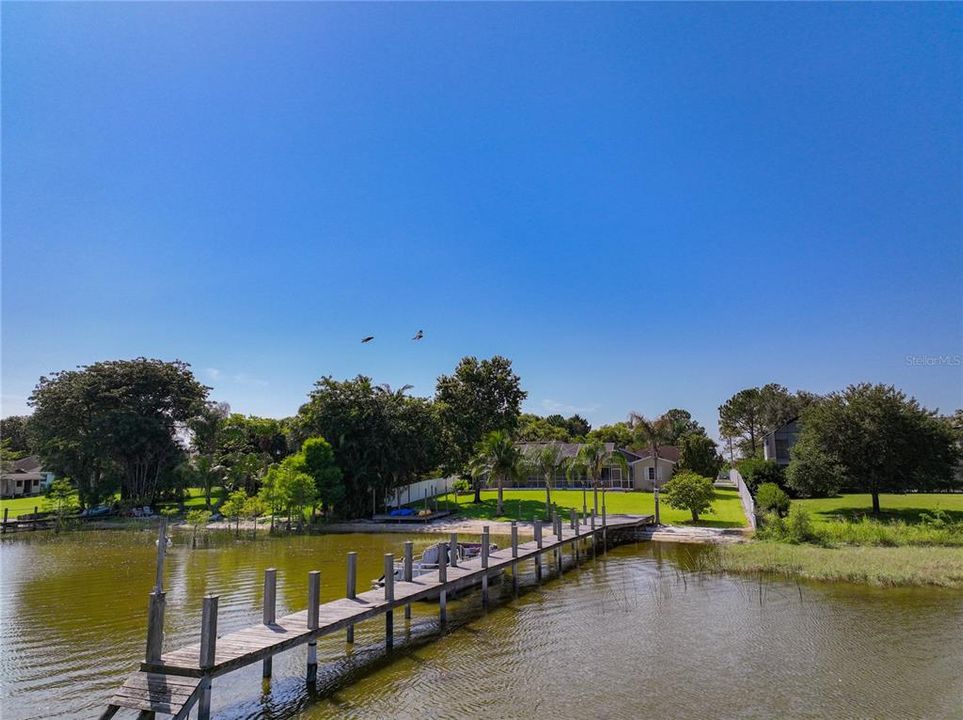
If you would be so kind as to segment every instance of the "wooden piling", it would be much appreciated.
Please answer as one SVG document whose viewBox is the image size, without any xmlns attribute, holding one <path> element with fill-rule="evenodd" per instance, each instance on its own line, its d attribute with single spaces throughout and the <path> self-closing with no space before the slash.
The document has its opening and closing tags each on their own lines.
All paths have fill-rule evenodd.
<svg viewBox="0 0 963 720">
<path fill-rule="evenodd" d="M 413 541 L 406 541 L 404 544 L 404 555 L 403 578 L 405 582 L 411 582 L 413 579 Z M 412 616 L 411 604 L 410 602 L 405 605 L 404 616 L 406 620 L 410 620 Z"/>
<path fill-rule="evenodd" d="M 1 531 L 4 535 L 7 530 L 7 524 L 8 520 L 9 508 L 5 507 L 3 510 L 3 523 Z"/>
<path fill-rule="evenodd" d="M 458 538 L 457 533 L 450 533 L 450 535 L 448 547 L 450 559 L 450 567 L 457 567 L 458 563 Z"/>
<path fill-rule="evenodd" d="M 148 616 L 148 624 L 146 648 L 146 662 L 155 662 L 161 659 L 164 634 L 164 620 L 166 600 L 164 592 L 156 590 L 150 593 Z"/>
<path fill-rule="evenodd" d="M 570 527 L 573 531 L 578 529 L 577 513 L 575 509 L 570 509 Z"/>
<path fill-rule="evenodd" d="M 439 543 L 438 558 L 439 581 L 442 585 L 439 596 L 439 620 L 441 627 L 445 627 L 447 620 L 447 599 L 444 585 L 447 581 L 447 559 L 448 549 L 446 543 Z"/>
<path fill-rule="evenodd" d="M 267 626 L 274 624 L 276 617 L 276 582 L 277 574 L 275 568 L 267 568 L 264 574 L 263 604 L 262 615 L 262 623 Z M 272 674 L 272 657 L 269 656 L 262 661 L 262 678 L 270 678 Z"/>
<path fill-rule="evenodd" d="M 490 530 L 489 526 L 483 526 L 481 544 L 481 565 L 482 569 L 487 571 L 489 565 L 490 541 Z M 483 572 L 482 577 L 482 604 L 485 609 L 488 609 L 489 599 L 489 590 L 488 588 L 489 580 L 487 572 Z"/>
<path fill-rule="evenodd" d="M 393 554 L 387 553 L 384 557 L 384 591 L 385 601 L 389 604 L 389 608 L 385 613 L 385 644 L 387 651 L 393 648 L 393 610 L 390 609 L 390 605 L 394 600 L 394 559 Z"/>
<path fill-rule="evenodd" d="M 517 521 L 512 520 L 511 523 L 511 541 L 512 557 L 515 562 L 512 563 L 512 574 L 513 592 L 517 595 L 519 587 L 518 573 L 517 569 L 518 547 L 518 532 Z"/>
<path fill-rule="evenodd" d="M 356 599 L 357 563 L 357 553 L 352 551 L 347 554 L 347 574 L 346 597 L 349 599 Z M 346 632 L 346 643 L 354 643 L 354 625 L 348 625 Z"/>
<path fill-rule="evenodd" d="M 307 626 L 308 630 L 317 630 L 319 626 L 320 582 L 320 571 L 310 571 L 308 577 L 308 593 Z M 317 675 L 317 639 L 312 636 L 308 643 L 308 650 L 306 674 L 307 682 L 312 683 L 316 681 Z"/>
<path fill-rule="evenodd" d="M 217 632 L 217 616 L 219 597 L 212 595 L 204 598 L 203 602 L 199 662 L 199 667 L 202 671 L 212 669 L 215 663 Z M 211 675 L 207 672 L 202 680 L 202 688 L 198 703 L 198 720 L 210 720 L 211 688 Z"/>
<path fill-rule="evenodd" d="M 543 544 L 542 533 L 542 520 L 535 520 L 534 525 L 534 534 L 537 548 L 541 549 Z M 534 558 L 535 558 L 535 571 L 536 581 L 540 583 L 542 578 L 542 570 L 541 553 L 536 551 Z"/>
</svg>

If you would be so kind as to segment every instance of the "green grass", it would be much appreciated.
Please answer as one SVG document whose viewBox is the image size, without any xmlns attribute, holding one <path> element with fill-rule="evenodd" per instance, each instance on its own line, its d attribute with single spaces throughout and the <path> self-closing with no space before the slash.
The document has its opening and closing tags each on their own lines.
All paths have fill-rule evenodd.
<svg viewBox="0 0 963 720">
<path fill-rule="evenodd" d="M 740 573 L 766 573 L 824 581 L 849 582 L 882 586 L 909 586 L 913 585 L 963 588 L 963 553 L 958 548 L 938 547 L 857 547 L 851 546 L 834 548 L 759 541 L 718 547 L 715 553 L 707 554 L 704 569 Z"/>
<path fill-rule="evenodd" d="M 8 517 L 12 520 L 23 514 L 32 514 L 35 506 L 39 508 L 39 512 L 44 512 L 45 508 L 46 498 L 42 495 L 35 495 L 35 496 L 4 499 L 0 500 L 0 518 L 2 518 L 3 509 L 9 509 Z"/>
<path fill-rule="evenodd" d="M 915 493 L 913 494 L 884 494 L 880 495 L 881 520 L 900 520 L 908 524 L 916 524 L 920 522 L 922 513 L 931 513 L 935 510 L 942 510 L 955 522 L 963 522 L 963 493 L 950 494 L 934 493 Z M 832 498 L 804 499 L 792 501 L 809 511 L 815 524 L 827 523 L 839 519 L 856 520 L 872 515 L 872 503 L 870 494 L 850 494 Z"/>
<path fill-rule="evenodd" d="M 504 494 L 504 515 L 497 516 L 497 490 L 482 491 L 482 503 L 476 506 L 473 493 L 461 494 L 455 503 L 454 493 L 439 498 L 439 504 L 441 508 L 457 509 L 464 517 L 472 519 L 507 520 L 522 520 L 529 521 L 545 517 L 545 492 L 541 490 L 525 490 L 505 489 Z M 701 517 L 696 525 L 711 527 L 745 527 L 747 523 L 742 509 L 737 491 L 726 489 L 715 489 L 714 512 Z M 642 492 L 606 492 L 606 511 L 611 514 L 654 514 L 654 497 L 652 493 Z M 561 512 L 567 514 L 571 508 L 581 512 L 583 505 L 583 495 L 581 490 L 557 490 L 552 493 L 552 501 L 558 505 Z M 693 525 L 690 513 L 669 508 L 665 502 L 660 502 L 661 521 L 666 524 Z M 592 491 L 587 491 L 586 496 L 588 508 L 590 512 L 593 505 Z M 419 508 L 419 503 L 413 503 L 412 507 Z M 601 492 L 599 501 L 601 509 Z"/>
</svg>

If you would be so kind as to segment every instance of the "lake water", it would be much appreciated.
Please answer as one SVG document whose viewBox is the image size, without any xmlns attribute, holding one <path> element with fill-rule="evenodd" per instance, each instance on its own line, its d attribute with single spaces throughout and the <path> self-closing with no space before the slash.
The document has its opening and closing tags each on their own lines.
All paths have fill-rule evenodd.
<svg viewBox="0 0 963 720">
<path fill-rule="evenodd" d="M 520 718 L 729 718 L 962 718 L 963 709 L 963 592 L 925 589 L 881 589 L 709 575 L 690 570 L 704 547 L 639 543 L 624 546 L 536 588 L 528 567 L 520 596 L 512 599 L 510 582 L 497 589 L 502 596 L 487 614 L 475 593 L 449 605 L 449 632 L 439 638 L 435 604 L 417 604 L 410 626 L 397 611 L 395 651 L 383 652 L 383 618 L 358 625 L 355 648 L 347 651 L 342 634 L 319 641 L 319 684 L 309 691 L 303 680 L 306 651 L 303 647 L 277 657 L 271 686 L 262 685 L 259 665 L 214 680 L 213 707 L 216 718 Z M 0 708 L 3 719 L 96 717 L 143 654 L 147 597 L 153 583 L 154 537 L 150 532 L 112 531 L 54 536 L 23 534 L 0 542 Z M 321 569 L 324 600 L 343 594 L 345 553 L 359 551 L 359 589 L 380 572 L 384 552 L 401 554 L 404 535 L 338 535 L 238 541 L 226 533 L 191 551 L 187 535 L 177 535 L 168 557 L 166 649 L 197 641 L 202 595 L 220 594 L 219 633 L 259 622 L 263 569 L 278 567 L 279 614 L 304 609 L 308 570 Z M 418 546 L 438 541 L 438 536 L 420 536 Z"/>
</svg>

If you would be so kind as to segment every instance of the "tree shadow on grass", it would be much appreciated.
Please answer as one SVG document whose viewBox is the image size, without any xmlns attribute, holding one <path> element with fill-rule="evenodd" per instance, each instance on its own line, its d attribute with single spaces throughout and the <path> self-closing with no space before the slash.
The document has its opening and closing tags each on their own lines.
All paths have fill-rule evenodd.
<svg viewBox="0 0 963 720">
<path fill-rule="evenodd" d="M 873 516 L 871 504 L 857 508 L 832 508 L 815 512 L 822 520 L 831 521 L 836 520 L 859 521 L 863 519 L 878 520 L 886 522 L 902 521 L 909 525 L 920 524 L 923 520 L 924 515 L 933 515 L 937 512 L 937 508 L 903 508 L 887 509 L 884 502 L 882 503 L 880 516 Z M 938 509 L 952 522 L 963 523 L 963 510 Z"/>
</svg>

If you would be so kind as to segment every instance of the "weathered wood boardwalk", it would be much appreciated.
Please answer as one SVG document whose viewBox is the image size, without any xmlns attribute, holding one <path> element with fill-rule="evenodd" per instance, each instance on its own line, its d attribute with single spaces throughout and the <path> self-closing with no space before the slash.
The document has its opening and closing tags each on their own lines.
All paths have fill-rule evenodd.
<svg viewBox="0 0 963 720">
<path fill-rule="evenodd" d="M 218 637 L 216 623 L 217 597 L 205 598 L 200 642 L 161 655 L 164 593 L 158 590 L 151 594 L 147 657 L 113 697 L 101 718 L 110 718 L 121 708 L 139 710 L 141 718 L 154 718 L 155 712 L 185 719 L 193 706 L 198 703 L 198 718 L 209 718 L 211 679 L 257 662 L 263 662 L 265 678 L 271 674 L 271 659 L 274 655 L 307 643 L 309 648 L 307 676 L 310 682 L 316 675 L 316 638 L 347 629 L 349 642 L 353 641 L 353 625 L 384 614 L 386 618 L 386 646 L 393 646 L 393 610 L 414 602 L 438 596 L 441 625 L 446 623 L 446 595 L 481 585 L 483 604 L 488 605 L 488 580 L 493 576 L 510 569 L 517 590 L 517 564 L 534 560 L 536 576 L 541 581 L 544 555 L 548 555 L 547 573 L 562 574 L 562 552 L 568 546 L 576 565 L 590 548 L 594 554 L 601 540 L 651 523 L 651 516 L 614 516 L 597 522 L 595 517 L 578 519 L 574 512 L 567 523 L 556 517 L 545 535 L 540 521 L 535 523 L 535 539 L 519 544 L 516 523 L 512 523 L 512 546 L 488 553 L 488 528 L 483 532 L 482 555 L 469 560 L 458 560 L 455 551 L 449 551 L 458 540 L 454 533 L 443 548 L 442 557 L 452 558 L 428 574 L 411 577 L 411 543 L 405 543 L 404 580 L 394 580 L 394 556 L 385 555 L 386 587 L 355 594 L 355 560 L 350 553 L 347 597 L 319 605 L 319 573 L 309 574 L 308 609 L 279 618 L 274 618 L 275 571 L 266 571 L 264 623 Z"/>
</svg>

